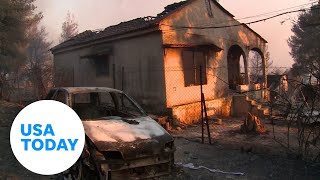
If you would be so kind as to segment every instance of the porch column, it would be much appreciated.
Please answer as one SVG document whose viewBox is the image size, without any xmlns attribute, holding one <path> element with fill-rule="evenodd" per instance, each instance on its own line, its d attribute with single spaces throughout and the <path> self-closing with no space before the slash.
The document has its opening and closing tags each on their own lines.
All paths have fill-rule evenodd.
<svg viewBox="0 0 320 180">
<path fill-rule="evenodd" d="M 267 80 L 267 69 L 266 64 L 267 66 L 266 57 L 266 51 L 264 48 L 263 53 L 263 73 L 264 79 L 263 84 L 264 84 L 263 88 L 266 90 L 263 90 L 261 95 L 262 95 L 261 99 L 265 102 L 267 102 L 271 99 L 270 98 L 269 92 L 267 88 L 268 87 Z"/>
<path fill-rule="evenodd" d="M 245 81 L 247 85 L 250 85 L 250 78 L 249 63 L 249 57 L 250 59 L 249 55 L 249 51 L 247 51 L 246 50 L 244 59 L 245 73 Z"/>
<path fill-rule="evenodd" d="M 266 57 L 266 51 L 264 48 L 263 53 L 263 72 L 264 82 L 263 80 L 264 84 L 264 88 L 267 88 L 267 69 L 266 64 L 267 66 Z"/>
</svg>

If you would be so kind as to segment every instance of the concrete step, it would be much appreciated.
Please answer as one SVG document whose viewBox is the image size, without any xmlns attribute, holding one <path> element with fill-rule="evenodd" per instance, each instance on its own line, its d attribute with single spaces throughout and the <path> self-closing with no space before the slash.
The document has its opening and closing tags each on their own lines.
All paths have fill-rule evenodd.
<svg viewBox="0 0 320 180">
<path fill-rule="evenodd" d="M 255 104 L 251 106 L 256 107 L 258 108 L 256 109 L 261 109 L 262 107 L 262 105 L 257 103 L 255 103 Z"/>
<path fill-rule="evenodd" d="M 265 106 L 265 105 L 254 100 L 245 95 L 237 95 L 233 96 L 233 109 L 233 115 L 236 116 L 244 116 L 249 112 L 250 112 L 254 115 L 259 117 L 260 118 L 265 118 L 269 116 L 269 107 Z"/>
<path fill-rule="evenodd" d="M 269 116 L 269 108 L 265 107 L 263 108 L 258 109 L 258 117 L 263 118 L 265 118 Z"/>
<path fill-rule="evenodd" d="M 261 118 L 264 118 L 268 116 L 269 114 L 269 107 L 265 106 L 262 104 L 255 101 L 252 101 L 251 104 L 252 104 L 251 108 L 251 112 L 252 114 Z"/>
<path fill-rule="evenodd" d="M 259 103 L 255 102 L 257 101 L 251 100 L 246 100 L 246 102 L 250 104 L 252 106 L 253 106 Z"/>
</svg>

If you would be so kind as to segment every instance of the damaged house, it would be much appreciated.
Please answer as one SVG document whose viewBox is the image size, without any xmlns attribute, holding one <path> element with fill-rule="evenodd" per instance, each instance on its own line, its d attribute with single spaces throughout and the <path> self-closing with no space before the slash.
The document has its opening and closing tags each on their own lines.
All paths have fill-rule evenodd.
<svg viewBox="0 0 320 180">
<path fill-rule="evenodd" d="M 209 115 L 218 113 L 225 116 L 247 114 L 250 102 L 246 96 L 239 93 L 255 91 L 254 97 L 263 101 L 267 100 L 266 86 L 267 79 L 265 66 L 263 68 L 263 82 L 259 84 L 251 84 L 248 63 L 249 53 L 252 49 L 260 54 L 265 65 L 265 51 L 267 41 L 249 27 L 235 20 L 233 15 L 225 9 L 215 0 L 187 0 L 167 6 L 163 12 L 154 17 L 147 17 L 139 18 L 108 27 L 101 31 L 84 31 L 71 39 L 52 48 L 52 52 L 54 56 L 55 74 L 55 86 L 88 87 L 110 87 L 118 89 L 122 89 L 133 97 L 149 111 L 157 113 L 168 113 L 187 124 L 198 121 L 201 113 L 200 92 L 200 80 L 198 70 L 202 66 L 203 78 L 203 87 Z M 244 107 L 243 102 L 249 105 Z"/>
</svg>

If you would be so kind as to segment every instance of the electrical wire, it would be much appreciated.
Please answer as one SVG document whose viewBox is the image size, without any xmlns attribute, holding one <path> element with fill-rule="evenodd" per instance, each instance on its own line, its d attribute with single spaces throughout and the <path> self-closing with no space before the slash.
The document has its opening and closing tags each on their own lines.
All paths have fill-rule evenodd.
<svg viewBox="0 0 320 180">
<path fill-rule="evenodd" d="M 316 3 L 318 1 L 313 1 L 315 2 L 312 2 L 300 5 L 287 8 L 274 11 L 264 13 L 256 15 L 249 16 L 241 18 L 237 18 L 236 20 L 250 19 L 252 18 L 259 17 L 272 14 L 287 10 L 296 8 L 300 8 L 308 5 Z"/>
<path fill-rule="evenodd" d="M 239 23 L 231 25 L 219 26 L 184 26 L 174 26 L 166 24 L 159 24 L 161 25 L 170 27 L 176 29 L 217 29 L 224 28 L 235 27 L 245 25 L 249 25 L 261 22 L 264 22 L 271 19 L 288 14 L 300 12 L 304 12 L 308 10 L 315 10 L 320 9 L 320 8 L 315 8 L 309 9 L 311 8 L 305 8 L 307 9 L 302 9 L 290 11 L 285 12 L 274 15 L 270 17 L 265 18 L 253 21 L 245 23 Z"/>
<path fill-rule="evenodd" d="M 312 5 L 316 3 L 317 3 L 317 1 L 313 1 L 315 2 L 312 2 L 300 5 L 287 8 L 274 11 L 264 13 L 256 15 L 253 15 L 241 18 L 232 19 L 225 22 L 217 23 L 215 24 L 217 25 L 226 24 L 230 22 L 235 21 L 246 19 L 249 19 L 263 16 L 270 15 L 274 14 L 275 13 L 291 9 L 296 8 L 300 8 L 304 7 L 308 5 Z"/>
</svg>

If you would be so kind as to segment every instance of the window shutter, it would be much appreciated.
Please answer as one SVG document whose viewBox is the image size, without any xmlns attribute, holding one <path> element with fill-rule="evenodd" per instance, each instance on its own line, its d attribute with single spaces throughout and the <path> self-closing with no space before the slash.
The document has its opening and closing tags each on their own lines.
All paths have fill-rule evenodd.
<svg viewBox="0 0 320 180">
<path fill-rule="evenodd" d="M 182 56 L 182 60 L 184 76 L 185 86 L 190 86 L 195 84 L 195 81 L 194 76 L 195 78 L 194 69 L 193 52 L 191 51 L 183 51 Z"/>
</svg>

